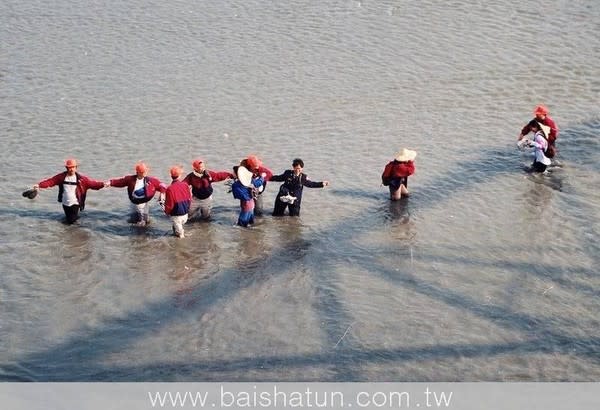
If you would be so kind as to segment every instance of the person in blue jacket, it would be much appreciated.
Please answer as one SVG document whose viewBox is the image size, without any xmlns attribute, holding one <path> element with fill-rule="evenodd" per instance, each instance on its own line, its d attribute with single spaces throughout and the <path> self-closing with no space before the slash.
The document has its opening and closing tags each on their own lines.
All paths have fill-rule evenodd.
<svg viewBox="0 0 600 410">
<path fill-rule="evenodd" d="M 313 182 L 308 179 L 307 175 L 303 173 L 304 161 L 299 158 L 295 158 L 292 163 L 292 169 L 284 171 L 281 175 L 273 175 L 269 180 L 284 182 L 280 187 L 279 191 L 275 200 L 273 216 L 283 216 L 286 208 L 289 208 L 289 216 L 299 216 L 300 213 L 303 187 L 316 188 L 322 188 L 329 185 L 328 181 Z"/>
<path fill-rule="evenodd" d="M 254 219 L 255 199 L 259 189 L 264 183 L 264 175 L 257 176 L 253 175 L 253 172 L 244 166 L 244 161 L 238 166 L 234 166 L 233 169 L 236 177 L 231 187 L 231 191 L 234 197 L 235 198 L 240 200 L 240 213 L 238 219 L 237 225 L 244 227 L 247 227 L 254 223 Z"/>
</svg>

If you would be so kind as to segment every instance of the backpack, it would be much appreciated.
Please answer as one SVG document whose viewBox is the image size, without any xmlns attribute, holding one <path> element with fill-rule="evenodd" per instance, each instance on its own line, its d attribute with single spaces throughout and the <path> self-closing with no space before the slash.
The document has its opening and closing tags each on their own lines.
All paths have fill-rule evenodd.
<svg viewBox="0 0 600 410">
<path fill-rule="evenodd" d="M 547 148 L 544 152 L 544 154 L 546 157 L 551 159 L 552 158 L 556 155 L 556 151 L 557 151 L 554 145 L 553 145 L 548 142 L 547 147 Z"/>
<path fill-rule="evenodd" d="M 550 143 L 547 136 L 549 135 L 550 131 L 550 127 L 538 122 L 539 127 L 542 132 L 542 136 L 543 136 L 547 143 L 547 147 L 545 151 L 544 150 L 544 155 L 548 158 L 553 158 L 556 154 L 557 151 L 554 145 L 555 144 L 550 144 Z"/>
</svg>

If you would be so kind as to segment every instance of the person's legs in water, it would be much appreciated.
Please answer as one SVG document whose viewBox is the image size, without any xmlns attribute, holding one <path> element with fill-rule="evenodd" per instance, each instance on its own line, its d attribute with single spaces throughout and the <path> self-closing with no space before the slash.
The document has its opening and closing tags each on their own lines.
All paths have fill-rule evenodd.
<svg viewBox="0 0 600 410">
<path fill-rule="evenodd" d="M 390 200 L 398 200 L 402 198 L 402 196 L 408 196 L 409 192 L 407 188 L 407 177 L 402 177 L 404 178 L 395 179 L 391 181 L 389 185 L 390 195 Z"/>
<path fill-rule="evenodd" d="M 175 237 L 176 236 L 180 238 L 185 238 L 183 225 L 187 222 L 188 218 L 188 214 L 183 215 L 171 216 L 172 222 L 172 226 Z"/>
<path fill-rule="evenodd" d="M 540 162 L 534 162 L 531 168 L 532 172 L 538 173 L 542 173 L 545 171 L 546 171 L 547 166 L 544 164 Z"/>
<path fill-rule="evenodd" d="M 294 216 L 296 217 L 300 216 L 301 205 L 301 201 L 297 199 L 292 203 L 288 204 L 289 214 L 290 216 Z"/>
<path fill-rule="evenodd" d="M 275 200 L 274 209 L 272 215 L 275 216 L 284 216 L 284 214 L 285 210 L 289 203 L 285 203 L 280 200 L 278 196 Z"/>
<path fill-rule="evenodd" d="M 202 200 L 199 200 L 200 204 L 200 217 L 202 220 L 206 220 L 210 219 L 212 207 L 212 202 L 213 200 L 212 195 L 207 198 Z"/>
<path fill-rule="evenodd" d="M 79 205 L 65 206 L 63 204 L 63 208 L 65 215 L 67 224 L 73 224 L 79 217 L 80 207 Z"/>
<path fill-rule="evenodd" d="M 240 200 L 240 212 L 237 224 L 243 227 L 247 227 L 254 222 L 254 200 L 250 200 L 246 201 L 244 200 Z"/>
</svg>

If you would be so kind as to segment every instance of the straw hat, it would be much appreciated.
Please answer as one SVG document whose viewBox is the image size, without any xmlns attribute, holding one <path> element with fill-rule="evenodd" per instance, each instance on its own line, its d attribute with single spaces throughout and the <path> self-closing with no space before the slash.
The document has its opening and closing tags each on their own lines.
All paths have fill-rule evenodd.
<svg viewBox="0 0 600 410">
<path fill-rule="evenodd" d="M 410 161 L 414 160 L 416 158 L 417 152 L 404 148 L 403 149 L 396 153 L 394 159 L 399 162 L 403 162 Z"/>
<path fill-rule="evenodd" d="M 548 126 L 539 122 L 538 123 L 538 124 L 540 128 L 544 134 L 547 139 L 549 135 L 551 130 L 551 127 Z"/>
<path fill-rule="evenodd" d="M 241 184 L 246 187 L 251 187 L 252 185 L 252 181 L 253 173 L 243 166 L 239 166 L 237 170 L 237 177 Z"/>
</svg>

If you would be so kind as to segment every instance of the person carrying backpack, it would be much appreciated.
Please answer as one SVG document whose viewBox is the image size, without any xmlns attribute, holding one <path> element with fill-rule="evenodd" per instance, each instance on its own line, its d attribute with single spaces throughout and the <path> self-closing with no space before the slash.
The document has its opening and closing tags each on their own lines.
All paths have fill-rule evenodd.
<svg viewBox="0 0 600 410">
<path fill-rule="evenodd" d="M 231 186 L 231 191 L 234 198 L 240 200 L 240 212 L 237 223 L 238 226 L 247 227 L 254 223 L 255 196 L 258 194 L 258 190 L 264 183 L 265 174 L 259 176 L 255 176 L 252 171 L 248 169 L 244 159 L 239 165 L 233 167 L 234 173 L 236 177 L 235 180 Z"/>
<path fill-rule="evenodd" d="M 414 160 L 417 154 L 417 152 L 404 148 L 397 153 L 396 154 L 394 160 L 387 163 L 382 174 L 382 184 L 389 187 L 390 197 L 391 201 L 399 200 L 403 196 L 409 196 L 408 185 L 408 177 L 414 174 L 415 170 Z"/>
<path fill-rule="evenodd" d="M 548 115 L 549 111 L 547 107 L 543 105 L 537 105 L 534 110 L 534 114 L 535 118 L 533 120 L 542 125 L 549 127 L 546 136 L 548 142 L 547 157 L 552 158 L 556 155 L 557 151 L 556 145 L 556 141 L 558 137 L 558 128 L 554 120 Z M 531 127 L 531 121 L 523 127 L 518 137 L 519 143 L 528 134 L 533 131 Z"/>
<path fill-rule="evenodd" d="M 532 141 L 527 140 L 527 146 L 534 148 L 534 161 L 531 168 L 533 172 L 540 173 L 545 172 L 547 167 L 551 164 L 551 161 L 546 154 L 549 147 L 549 142 L 546 135 L 550 132 L 549 128 L 535 120 L 531 120 L 528 125 L 529 129 L 535 134 Z"/>
</svg>

